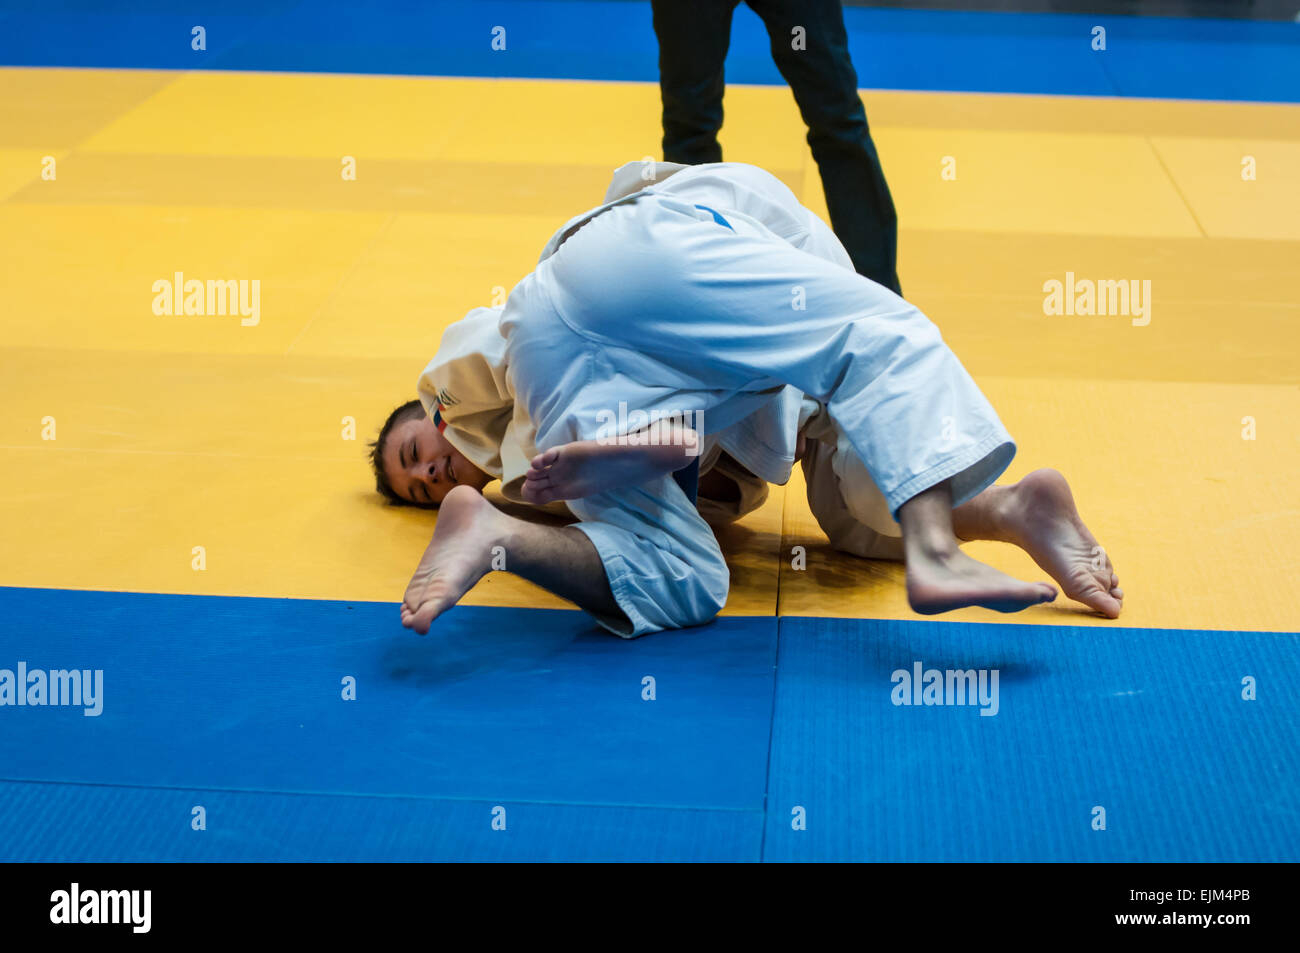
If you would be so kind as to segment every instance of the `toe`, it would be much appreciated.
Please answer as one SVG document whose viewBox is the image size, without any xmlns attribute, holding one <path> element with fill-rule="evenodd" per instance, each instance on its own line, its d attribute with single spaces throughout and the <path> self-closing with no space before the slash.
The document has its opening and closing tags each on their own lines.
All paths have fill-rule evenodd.
<svg viewBox="0 0 1300 953">
<path fill-rule="evenodd" d="M 1112 619 L 1118 617 L 1122 607 L 1119 599 L 1111 594 L 1099 590 L 1081 595 L 1079 601 L 1103 615 Z"/>
<path fill-rule="evenodd" d="M 543 482 L 526 482 L 521 489 L 521 494 L 526 502 L 536 505 L 543 505 L 554 501 L 558 496 L 556 490 L 547 483 Z"/>
<path fill-rule="evenodd" d="M 434 620 L 441 614 L 440 607 L 437 603 L 431 603 L 425 605 L 415 616 L 414 620 L 415 624 L 415 629 L 420 635 L 424 635 L 428 633 Z"/>
</svg>

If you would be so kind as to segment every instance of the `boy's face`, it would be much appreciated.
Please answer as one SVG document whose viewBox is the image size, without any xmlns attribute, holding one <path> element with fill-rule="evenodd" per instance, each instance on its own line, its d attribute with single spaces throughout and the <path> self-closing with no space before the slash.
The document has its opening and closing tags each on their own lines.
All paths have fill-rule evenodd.
<svg viewBox="0 0 1300 953">
<path fill-rule="evenodd" d="M 384 446 L 383 465 L 393 490 L 403 499 L 417 503 L 439 503 L 453 486 L 468 485 L 480 491 L 492 478 L 471 463 L 447 441 L 427 416 L 401 422 L 391 430 Z"/>
</svg>

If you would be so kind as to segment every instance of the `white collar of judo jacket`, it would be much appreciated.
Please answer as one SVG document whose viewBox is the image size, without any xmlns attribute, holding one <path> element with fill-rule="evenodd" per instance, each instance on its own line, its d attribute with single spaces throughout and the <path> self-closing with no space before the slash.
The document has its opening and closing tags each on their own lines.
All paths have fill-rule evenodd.
<svg viewBox="0 0 1300 953">
<path fill-rule="evenodd" d="M 504 307 L 478 307 L 445 330 L 436 355 L 420 376 L 417 388 L 423 406 L 450 444 L 480 469 L 502 481 L 502 495 L 515 502 L 524 502 L 520 490 L 534 454 L 531 421 L 517 419 L 505 361 L 506 342 L 498 327 Z M 809 402 L 795 388 L 785 387 L 761 408 L 705 441 L 706 456 L 713 445 L 720 445 L 745 467 L 769 483 L 784 484 L 789 479 L 797 430 L 810 413 Z M 616 169 L 601 206 L 571 218 L 546 242 L 538 264 L 550 257 L 577 228 L 611 206 L 633 199 L 687 167 L 706 174 L 706 169 L 673 163 L 634 161 Z M 770 211 L 765 205 L 754 217 L 798 246 L 807 235 L 806 229 L 772 205 Z"/>
</svg>

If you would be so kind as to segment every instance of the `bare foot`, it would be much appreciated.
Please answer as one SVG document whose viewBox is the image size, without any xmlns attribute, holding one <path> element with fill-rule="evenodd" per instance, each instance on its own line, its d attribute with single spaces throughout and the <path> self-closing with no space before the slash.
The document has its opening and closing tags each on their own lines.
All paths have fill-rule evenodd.
<svg viewBox="0 0 1300 953">
<path fill-rule="evenodd" d="M 906 560 L 906 586 L 909 603 L 916 613 L 931 615 L 969 606 L 979 606 L 1007 613 L 1019 611 L 1030 606 L 1054 600 L 1057 594 L 1056 588 L 1046 583 L 1028 583 L 1013 578 L 964 554 L 954 545 L 949 548 L 930 550 L 919 547 L 909 547 Z"/>
<path fill-rule="evenodd" d="M 592 440 L 571 442 L 544 452 L 533 458 L 521 492 L 526 501 L 536 504 L 587 497 L 613 488 L 637 485 L 686 467 L 700 446 L 695 430 L 681 429 L 670 439 L 662 439 L 654 445 L 614 444 Z"/>
<path fill-rule="evenodd" d="M 1067 596 L 1110 618 L 1117 618 L 1122 610 L 1123 591 L 1109 558 L 1080 518 L 1068 484 L 1062 474 L 1053 469 L 1039 469 L 1027 475 L 1015 485 L 1005 488 L 997 507 L 1002 537 L 1024 549 L 1042 569 L 1058 582 Z"/>
<path fill-rule="evenodd" d="M 470 486 L 456 486 L 448 492 L 440 506 L 434 534 L 406 590 L 400 612 L 402 624 L 423 636 L 437 617 L 453 606 L 491 569 L 492 546 L 504 544 L 506 518 Z"/>
</svg>

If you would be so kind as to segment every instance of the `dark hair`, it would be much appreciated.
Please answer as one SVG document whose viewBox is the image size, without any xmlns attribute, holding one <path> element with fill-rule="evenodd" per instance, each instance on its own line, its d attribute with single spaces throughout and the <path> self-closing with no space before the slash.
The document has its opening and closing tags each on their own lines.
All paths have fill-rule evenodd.
<svg viewBox="0 0 1300 953">
<path fill-rule="evenodd" d="M 428 509 L 437 509 L 437 503 L 416 503 L 399 496 L 394 490 L 384 468 L 383 459 L 387 441 L 391 432 L 396 426 L 409 420 L 426 417 L 426 412 L 420 399 L 413 399 L 399 406 L 390 413 L 376 440 L 370 443 L 370 461 L 375 477 L 377 491 L 388 501 L 389 505 L 412 506 Z"/>
</svg>

